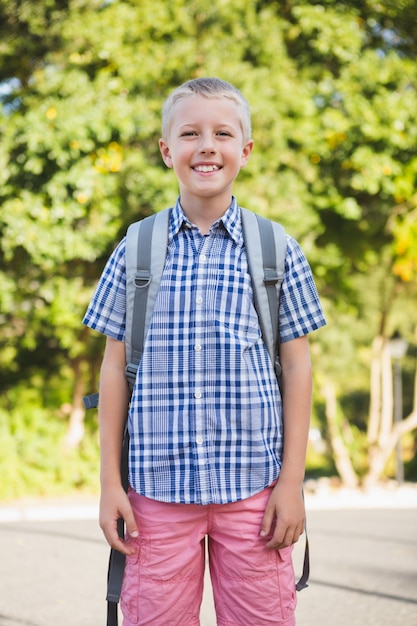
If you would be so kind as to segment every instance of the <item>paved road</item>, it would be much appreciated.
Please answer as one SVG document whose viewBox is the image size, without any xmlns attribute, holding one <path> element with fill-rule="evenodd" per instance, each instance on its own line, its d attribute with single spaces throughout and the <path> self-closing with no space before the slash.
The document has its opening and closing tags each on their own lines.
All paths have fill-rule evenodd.
<svg viewBox="0 0 417 626">
<path fill-rule="evenodd" d="M 298 595 L 297 626 L 417 626 L 417 510 L 356 510 L 310 511 L 308 517 L 312 562 L 310 587 Z M 1 522 L 0 527 L 0 626 L 105 626 L 105 580 L 108 551 L 95 520 L 39 521 Z M 216 626 L 208 584 L 202 611 L 201 626 Z M 301 569 L 302 544 L 295 552 L 296 568 Z"/>
</svg>

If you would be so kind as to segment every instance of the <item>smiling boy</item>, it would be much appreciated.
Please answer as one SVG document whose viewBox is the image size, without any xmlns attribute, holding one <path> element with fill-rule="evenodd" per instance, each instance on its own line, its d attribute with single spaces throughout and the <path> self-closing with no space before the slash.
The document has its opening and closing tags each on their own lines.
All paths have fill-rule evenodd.
<svg viewBox="0 0 417 626">
<path fill-rule="evenodd" d="M 130 405 L 125 373 L 125 304 L 126 292 L 125 239 L 110 257 L 83 322 L 108 336 L 100 377 L 101 494 L 100 523 L 109 545 L 128 555 L 121 600 L 125 626 L 198 626 L 203 585 L 206 536 L 218 624 L 222 626 L 294 626 L 295 588 L 291 551 L 304 529 L 302 490 L 311 403 L 311 370 L 307 334 L 325 324 L 310 268 L 296 241 L 287 235 L 286 268 L 279 309 L 281 365 L 283 370 L 281 391 L 262 337 L 254 304 L 239 207 L 232 193 L 233 183 L 253 150 L 248 102 L 236 88 L 220 79 L 202 78 L 187 82 L 171 94 L 164 105 L 160 152 L 167 167 L 174 169 L 181 192 L 171 214 L 165 266 Z M 129 473 L 130 490 L 127 496 L 121 487 L 120 466 L 121 438 L 127 410 L 130 438 Z M 115 520 L 123 516 L 128 531 L 125 542 L 118 538 Z"/>
<path fill-rule="evenodd" d="M 244 133 L 244 129 L 237 112 L 237 105 L 234 100 L 225 98 L 215 100 L 197 94 L 176 100 L 172 105 L 167 126 L 164 130 L 164 136 L 159 142 L 162 157 L 167 166 L 174 169 L 179 184 L 182 209 L 190 220 L 200 227 L 202 234 L 207 234 L 213 223 L 225 213 L 231 202 L 233 184 L 241 168 L 246 165 L 253 147 L 253 140 Z"/>
</svg>

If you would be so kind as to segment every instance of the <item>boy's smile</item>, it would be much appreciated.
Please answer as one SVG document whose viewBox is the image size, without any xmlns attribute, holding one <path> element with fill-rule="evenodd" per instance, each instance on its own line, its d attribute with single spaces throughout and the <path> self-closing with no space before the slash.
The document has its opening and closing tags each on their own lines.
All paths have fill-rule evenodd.
<svg viewBox="0 0 417 626">
<path fill-rule="evenodd" d="M 233 183 L 242 167 L 246 165 L 253 146 L 252 140 L 244 141 L 239 115 L 239 107 L 234 101 L 224 98 L 209 98 L 198 95 L 191 95 L 177 102 L 174 107 L 169 135 L 159 142 L 162 156 L 166 165 L 173 168 L 179 181 L 182 208 L 188 213 L 195 208 L 217 208 L 220 216 L 229 207 L 231 200 Z"/>
</svg>

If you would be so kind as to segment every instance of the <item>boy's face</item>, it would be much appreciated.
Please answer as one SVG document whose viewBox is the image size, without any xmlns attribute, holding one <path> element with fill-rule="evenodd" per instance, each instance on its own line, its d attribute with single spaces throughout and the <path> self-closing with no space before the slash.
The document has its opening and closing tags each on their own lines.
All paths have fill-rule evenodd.
<svg viewBox="0 0 417 626">
<path fill-rule="evenodd" d="M 244 143 L 240 122 L 238 105 L 232 100 L 221 98 L 208 98 L 198 95 L 192 95 L 177 102 L 173 110 L 169 136 L 159 142 L 162 157 L 167 166 L 174 169 L 179 182 L 182 206 L 185 210 L 203 201 L 216 200 L 225 211 L 231 200 L 233 183 L 241 168 L 246 165 L 253 147 L 252 139 Z"/>
</svg>

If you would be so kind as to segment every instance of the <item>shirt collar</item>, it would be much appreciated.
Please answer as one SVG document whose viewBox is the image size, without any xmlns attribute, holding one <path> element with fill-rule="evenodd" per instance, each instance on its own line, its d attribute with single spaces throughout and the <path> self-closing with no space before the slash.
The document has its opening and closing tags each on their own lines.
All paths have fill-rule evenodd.
<svg viewBox="0 0 417 626">
<path fill-rule="evenodd" d="M 224 227 L 235 242 L 239 245 L 243 245 L 243 235 L 240 209 L 234 196 L 232 196 L 232 201 L 229 207 L 223 216 L 219 219 L 217 223 L 222 223 Z M 180 203 L 180 199 L 179 197 L 172 211 L 170 226 L 170 240 L 176 235 L 184 224 L 190 227 L 191 223 L 184 213 Z"/>
</svg>

